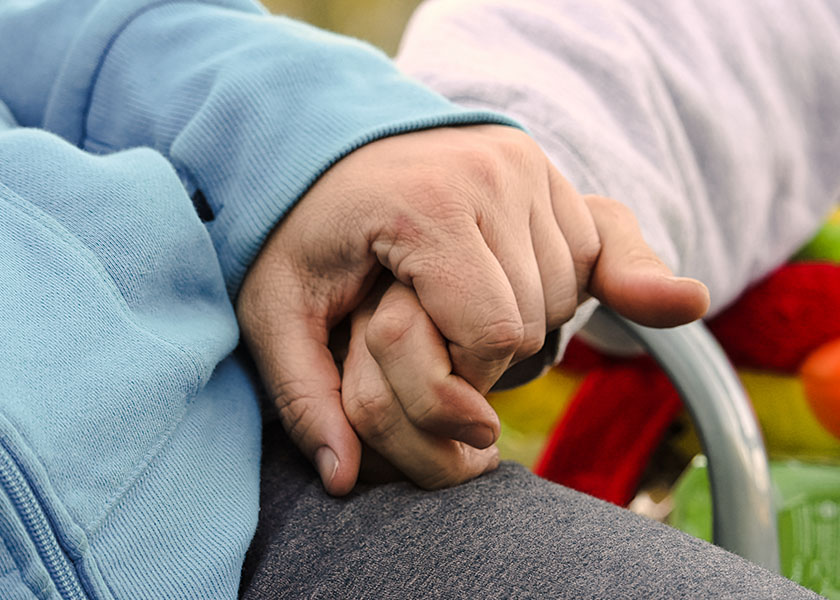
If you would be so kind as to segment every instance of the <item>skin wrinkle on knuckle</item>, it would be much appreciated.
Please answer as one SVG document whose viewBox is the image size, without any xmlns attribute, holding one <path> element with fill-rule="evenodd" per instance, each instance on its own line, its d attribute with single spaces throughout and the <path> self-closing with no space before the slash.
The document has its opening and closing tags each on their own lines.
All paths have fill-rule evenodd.
<svg viewBox="0 0 840 600">
<path fill-rule="evenodd" d="M 353 427 L 363 439 L 374 447 L 392 438 L 400 423 L 400 414 L 392 410 L 393 405 L 393 397 L 389 398 L 389 394 L 383 393 L 357 393 L 345 401 L 345 414 Z"/>
<path fill-rule="evenodd" d="M 480 148 L 480 149 L 464 151 L 457 160 L 462 167 L 459 171 L 462 178 L 466 178 L 465 186 L 473 189 L 482 196 L 495 199 L 501 197 L 508 185 L 507 176 L 508 167 L 505 155 L 496 148 L 491 150 Z"/>
<path fill-rule="evenodd" d="M 392 350 L 397 347 L 408 338 L 413 326 L 413 320 L 407 319 L 401 314 L 382 305 L 381 310 L 377 310 L 370 319 L 365 334 L 365 340 L 368 349 L 377 360 L 383 359 Z"/>
<path fill-rule="evenodd" d="M 479 475 L 483 471 L 475 466 L 469 449 L 462 442 L 454 442 L 450 447 L 444 458 L 437 458 L 434 469 L 431 474 L 424 478 L 424 489 L 433 490 L 455 486 Z"/>
<path fill-rule="evenodd" d="M 298 445 L 302 445 L 308 436 L 308 433 L 314 425 L 314 419 L 309 418 L 311 411 L 311 407 L 307 400 L 312 400 L 312 398 L 303 396 L 293 397 L 276 396 L 274 400 L 275 405 L 279 411 L 284 428 L 292 440 Z"/>
<path fill-rule="evenodd" d="M 444 252 L 445 248 L 438 246 L 433 248 L 428 252 L 417 252 L 406 261 L 405 270 L 412 279 L 422 277 L 438 286 L 448 285 L 447 293 L 463 296 L 467 289 L 462 277 L 464 268 L 475 268 L 467 262 L 455 265 Z"/>
<path fill-rule="evenodd" d="M 440 406 L 438 402 L 432 401 L 424 394 L 421 392 L 413 395 L 409 398 L 402 397 L 400 401 L 403 409 L 412 423 L 421 428 L 427 428 L 433 426 L 439 419 L 438 415 Z"/>
<path fill-rule="evenodd" d="M 415 415 L 420 414 L 424 418 L 426 411 L 421 409 L 420 413 L 417 412 L 416 407 L 422 402 L 424 395 L 423 390 L 419 389 L 415 386 L 410 386 L 413 393 L 409 396 L 404 393 L 398 400 L 390 389 L 379 392 L 378 398 L 386 398 L 386 402 L 382 402 L 376 410 L 392 410 L 394 404 L 398 402 L 400 403 L 399 413 L 405 413 L 413 423 L 415 420 Z M 358 382 L 355 387 L 358 389 L 374 389 L 374 387 L 380 387 L 387 386 L 380 377 L 371 375 L 366 385 L 362 378 Z M 384 354 L 387 352 L 388 347 L 381 347 L 376 349 Z M 376 358 L 378 353 L 368 347 L 372 357 Z M 350 410 L 357 410 L 359 407 L 352 406 Z M 357 402 L 352 397 L 350 402 Z M 383 376 L 381 372 L 377 369 L 378 373 Z M 405 327 L 407 332 L 410 327 Z M 373 400 L 368 402 L 373 405 Z M 365 333 L 370 333 L 370 329 Z"/>
<path fill-rule="evenodd" d="M 500 360 L 511 356 L 523 343 L 525 336 L 525 327 L 517 313 L 516 316 L 509 316 L 490 320 L 480 328 L 480 334 L 472 339 L 465 349 L 480 358 L 487 360 Z"/>
</svg>

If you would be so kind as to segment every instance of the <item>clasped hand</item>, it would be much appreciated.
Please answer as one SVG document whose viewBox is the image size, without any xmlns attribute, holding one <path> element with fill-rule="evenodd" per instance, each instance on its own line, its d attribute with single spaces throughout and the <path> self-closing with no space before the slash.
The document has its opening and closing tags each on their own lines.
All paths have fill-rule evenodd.
<svg viewBox="0 0 840 600">
<path fill-rule="evenodd" d="M 327 491 L 338 496 L 350 492 L 359 474 L 363 445 L 388 464 L 422 487 L 435 488 L 457 484 L 496 467 L 499 421 L 484 396 L 509 365 L 539 351 L 547 332 L 562 325 L 590 294 L 631 319 L 652 326 L 672 326 L 700 318 L 708 306 L 708 290 L 696 280 L 675 278 L 645 243 L 632 212 L 612 199 L 579 195 L 525 133 L 505 126 L 485 125 L 427 130 L 379 140 L 356 150 L 328 170 L 273 232 L 246 277 L 236 305 L 242 333 L 291 438 L 318 469 Z M 345 348 L 332 347 L 342 356 L 337 365 L 329 337 L 344 325 L 350 328 Z"/>
</svg>

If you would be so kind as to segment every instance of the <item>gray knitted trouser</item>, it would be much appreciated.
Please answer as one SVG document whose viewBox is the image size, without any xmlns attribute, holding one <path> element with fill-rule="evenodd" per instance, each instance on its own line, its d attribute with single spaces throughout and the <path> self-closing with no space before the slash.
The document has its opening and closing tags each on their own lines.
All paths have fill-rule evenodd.
<svg viewBox="0 0 840 600">
<path fill-rule="evenodd" d="M 314 471 L 290 448 L 279 426 L 272 424 L 266 427 L 260 522 L 244 568 L 242 591 L 244 599 L 293 598 L 730 598 L 812 598 L 817 596 L 736 556 L 660 524 L 573 491 L 541 480 L 515 464 L 504 464 L 495 472 L 453 489 L 427 493 L 407 484 L 360 487 L 345 499 L 326 496 Z"/>
</svg>

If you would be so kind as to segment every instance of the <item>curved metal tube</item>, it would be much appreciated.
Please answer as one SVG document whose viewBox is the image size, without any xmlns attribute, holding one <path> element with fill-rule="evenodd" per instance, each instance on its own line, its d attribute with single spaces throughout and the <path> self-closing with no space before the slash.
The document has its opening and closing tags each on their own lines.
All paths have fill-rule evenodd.
<svg viewBox="0 0 840 600">
<path fill-rule="evenodd" d="M 596 319 L 604 319 L 620 327 L 646 348 L 665 371 L 679 392 L 697 428 L 708 462 L 713 504 L 713 536 L 716 544 L 772 571 L 779 573 L 778 536 L 767 457 L 761 433 L 751 405 L 737 377 L 719 345 L 701 322 L 670 329 L 653 329 L 635 324 L 602 307 L 596 312 Z"/>
</svg>

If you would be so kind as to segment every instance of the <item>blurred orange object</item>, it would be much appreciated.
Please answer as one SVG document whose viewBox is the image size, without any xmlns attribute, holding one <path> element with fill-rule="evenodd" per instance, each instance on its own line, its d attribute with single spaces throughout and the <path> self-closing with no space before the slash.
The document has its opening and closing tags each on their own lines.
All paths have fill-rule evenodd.
<svg viewBox="0 0 840 600">
<path fill-rule="evenodd" d="M 806 398 L 814 414 L 824 428 L 840 439 L 840 338 L 820 346 L 809 355 L 803 363 L 800 370 Z"/>
</svg>

